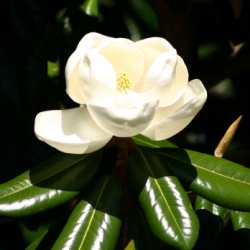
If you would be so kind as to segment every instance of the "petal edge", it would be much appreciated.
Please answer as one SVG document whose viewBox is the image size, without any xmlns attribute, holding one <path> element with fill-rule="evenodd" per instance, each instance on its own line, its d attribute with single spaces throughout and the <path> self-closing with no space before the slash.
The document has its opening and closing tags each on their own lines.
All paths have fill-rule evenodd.
<svg viewBox="0 0 250 250">
<path fill-rule="evenodd" d="M 207 94 L 206 90 L 200 80 L 195 79 L 188 83 L 188 87 L 185 92 L 183 96 L 174 104 L 170 107 L 163 108 L 159 108 L 156 112 L 156 116 L 152 122 L 146 130 L 141 133 L 145 136 L 153 140 L 160 140 L 167 139 L 175 135 L 185 128 L 193 119 L 196 115 L 201 109 L 205 102 L 207 98 Z"/>
<path fill-rule="evenodd" d="M 109 135 L 99 128 L 91 118 L 86 108 L 82 107 L 80 108 L 76 108 L 65 110 L 54 110 L 41 112 L 36 116 L 34 130 L 36 135 L 40 140 L 45 142 L 58 150 L 66 153 L 77 154 L 90 153 L 96 151 L 104 146 L 111 139 L 111 135 Z"/>
</svg>

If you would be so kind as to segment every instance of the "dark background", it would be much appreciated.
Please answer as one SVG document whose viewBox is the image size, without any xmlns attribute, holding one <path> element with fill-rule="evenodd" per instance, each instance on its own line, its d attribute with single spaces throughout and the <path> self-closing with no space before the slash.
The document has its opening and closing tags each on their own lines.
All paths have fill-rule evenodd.
<svg viewBox="0 0 250 250">
<path fill-rule="evenodd" d="M 33 166 L 51 154 L 52 150 L 46 145 L 38 141 L 33 134 L 33 124 L 35 115 L 40 111 L 76 105 L 65 94 L 64 68 L 66 60 L 84 34 L 93 31 L 116 37 L 130 37 L 137 39 L 153 36 L 162 36 L 169 40 L 186 62 L 190 73 L 190 79 L 197 78 L 201 79 L 208 91 L 208 100 L 204 108 L 190 125 L 173 139 L 178 145 L 205 152 L 212 153 L 217 143 L 230 123 L 240 115 L 243 115 L 243 120 L 232 144 L 227 153 L 226 157 L 249 166 L 250 158 L 249 130 L 250 126 L 249 96 L 250 54 L 249 38 L 250 32 L 250 0 L 137 0 L 100 0 L 98 16 L 86 15 L 82 7 L 84 1 L 72 0 L 21 0 L 1 1 L 1 9 L 0 22 L 1 26 L 0 47 L 0 90 L 1 134 L 1 153 L 0 182 L 6 181 Z M 0 219 L 0 249 L 22 249 L 20 234 L 14 223 L 7 223 Z M 228 249 L 234 245 L 236 240 L 249 236 L 232 234 L 230 227 L 219 240 L 218 249 Z M 57 63 L 60 72 L 54 75 L 48 74 L 48 61 Z M 246 244 L 243 249 L 250 249 Z"/>
</svg>

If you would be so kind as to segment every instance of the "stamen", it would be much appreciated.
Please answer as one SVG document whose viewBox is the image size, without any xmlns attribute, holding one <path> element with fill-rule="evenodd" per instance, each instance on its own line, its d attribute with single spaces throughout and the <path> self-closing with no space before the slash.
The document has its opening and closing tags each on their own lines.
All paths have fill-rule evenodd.
<svg viewBox="0 0 250 250">
<path fill-rule="evenodd" d="M 129 80 L 128 75 L 125 73 L 123 73 L 119 75 L 117 79 L 117 86 L 120 91 L 125 91 L 125 92 L 133 87 L 133 83 Z"/>
</svg>

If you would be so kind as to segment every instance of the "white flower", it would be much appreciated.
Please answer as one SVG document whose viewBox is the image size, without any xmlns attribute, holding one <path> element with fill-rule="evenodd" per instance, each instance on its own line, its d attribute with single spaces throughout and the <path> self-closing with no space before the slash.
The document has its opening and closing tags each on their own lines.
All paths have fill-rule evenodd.
<svg viewBox="0 0 250 250">
<path fill-rule="evenodd" d="M 188 72 L 184 62 L 181 57 L 177 55 L 176 51 L 165 39 L 154 37 L 135 42 L 122 38 L 113 38 L 94 33 L 89 33 L 82 38 L 73 54 L 69 57 L 66 67 L 67 94 L 77 103 L 81 105 L 76 109 L 46 111 L 38 114 L 35 121 L 35 132 L 38 138 L 43 141 L 63 152 L 79 154 L 93 152 L 104 146 L 113 136 L 122 137 L 129 137 L 140 134 L 155 140 L 167 139 L 185 128 L 199 111 L 206 101 L 207 93 L 200 80 L 193 80 L 188 83 Z"/>
</svg>

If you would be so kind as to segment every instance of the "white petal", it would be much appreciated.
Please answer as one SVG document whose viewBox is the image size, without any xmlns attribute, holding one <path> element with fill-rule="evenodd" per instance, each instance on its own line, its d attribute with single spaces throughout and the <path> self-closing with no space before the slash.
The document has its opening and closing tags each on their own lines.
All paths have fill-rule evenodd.
<svg viewBox="0 0 250 250">
<path fill-rule="evenodd" d="M 167 86 L 163 86 L 163 87 L 160 91 L 160 106 L 165 107 L 171 105 L 177 101 L 184 93 L 185 92 L 187 87 L 188 87 L 188 79 L 189 77 L 187 68 L 183 59 L 179 56 L 178 55 L 177 60 L 177 61 L 173 82 Z"/>
<path fill-rule="evenodd" d="M 113 39 L 108 37 L 97 33 L 89 33 L 83 37 L 79 43 L 75 51 L 72 53 L 67 62 L 65 70 L 66 84 L 66 90 L 71 99 L 78 103 L 83 104 L 86 100 L 81 88 L 81 83 L 79 79 L 79 68 L 78 66 L 82 58 L 84 58 L 85 54 L 92 48 L 97 48 L 101 46 L 107 42 L 108 41 Z"/>
<path fill-rule="evenodd" d="M 62 152 L 76 154 L 90 153 L 95 151 L 101 148 L 111 139 L 111 135 L 109 135 L 96 125 L 97 124 L 93 121 L 85 107 L 76 108 L 65 110 L 55 110 L 42 112 L 37 115 L 35 121 L 35 133 L 38 138 L 46 143 Z"/>
<path fill-rule="evenodd" d="M 133 136 L 139 133 L 145 129 L 153 118 L 157 104 L 157 102 L 146 102 L 140 98 L 139 94 L 131 93 L 127 93 L 125 94 L 121 94 L 116 97 L 111 104 L 112 105 L 104 106 L 88 105 L 87 107 L 91 115 L 97 124 L 105 130 L 110 133 L 118 137 L 128 137 Z"/>
<path fill-rule="evenodd" d="M 68 60 L 65 71 L 66 72 L 66 76 L 70 75 L 76 65 L 83 56 L 89 49 L 94 48 L 98 48 L 101 44 L 105 44 L 107 40 L 108 41 L 114 39 L 97 33 L 92 32 L 94 33 L 89 33 L 84 36 L 80 41 L 77 46 L 77 47 L 73 53 L 71 55 Z"/>
<path fill-rule="evenodd" d="M 165 86 L 170 84 L 173 80 L 176 67 L 177 57 L 176 51 L 172 51 L 170 52 L 166 52 L 159 55 L 149 68 L 143 80 L 143 87 L 144 91 L 150 90 L 151 89 Z"/>
<path fill-rule="evenodd" d="M 139 48 L 143 50 L 145 57 L 145 70 L 147 71 L 152 64 L 160 54 L 167 52 L 173 53 L 176 52 L 175 50 L 170 43 L 166 40 L 162 38 L 157 37 L 153 37 L 151 38 L 147 38 L 136 42 L 136 44 Z"/>
<path fill-rule="evenodd" d="M 115 72 L 111 64 L 96 50 L 90 50 L 79 66 L 80 75 L 81 83 L 81 89 L 84 94 L 86 98 L 86 103 L 102 104 L 110 101 L 110 97 L 114 96 L 117 93 L 118 89 L 117 90 L 116 76 Z"/>
<path fill-rule="evenodd" d="M 171 105 L 177 101 L 184 93 L 186 90 L 188 86 L 188 71 L 186 66 L 183 60 L 180 56 L 177 56 L 177 63 L 175 69 L 174 67 L 175 72 L 174 73 L 171 81 L 169 82 L 165 82 L 169 84 L 161 84 L 148 91 L 146 91 L 143 93 L 145 97 L 149 100 L 155 97 L 159 98 L 159 106 L 162 107 L 166 107 Z M 166 79 L 167 74 L 164 78 Z M 167 67 L 166 70 L 168 70 Z"/>
<path fill-rule="evenodd" d="M 176 103 L 171 106 L 164 108 L 159 108 L 156 110 L 156 114 L 152 122 L 146 130 L 141 133 L 153 140 L 161 140 L 169 138 L 173 136 L 185 128 L 189 124 L 205 103 L 207 97 L 207 93 L 205 89 L 200 80 L 194 80 L 188 83 L 188 87 L 183 95 Z"/>
<path fill-rule="evenodd" d="M 73 53 L 69 59 L 67 65 L 66 64 L 66 69 L 69 68 L 68 65 L 70 65 L 69 61 L 77 60 L 77 62 L 74 68 L 72 68 L 72 70 L 70 74 L 67 74 L 66 72 L 66 91 L 70 98 L 75 102 L 80 104 L 84 104 L 86 102 L 86 98 L 81 87 L 80 73 L 79 68 L 79 62 L 78 57 L 74 56 L 77 55 Z"/>
<path fill-rule="evenodd" d="M 107 44 L 100 49 L 100 53 L 111 63 L 118 77 L 121 74 L 126 74 L 131 82 L 135 85 L 140 81 L 143 75 L 144 71 L 144 55 L 142 50 L 138 48 L 137 44 L 130 40 L 121 38 L 110 40 Z"/>
<path fill-rule="evenodd" d="M 114 39 L 114 38 L 107 36 L 103 35 L 99 33 L 93 32 L 89 32 L 91 33 L 86 34 L 79 42 L 77 46 L 76 50 L 82 51 L 91 48 L 98 48 L 105 45 L 106 43 Z"/>
<path fill-rule="evenodd" d="M 139 90 L 144 90 L 146 98 L 158 97 L 160 100 L 159 106 L 164 107 L 168 106 L 176 102 L 183 94 L 188 83 L 188 72 L 185 64 L 182 58 L 177 55 L 176 51 L 169 42 L 162 38 L 150 38 L 140 41 L 136 43 L 144 52 L 145 56 L 145 76 L 142 82 Z"/>
</svg>

